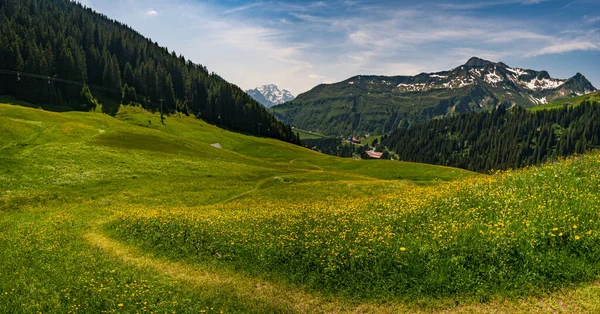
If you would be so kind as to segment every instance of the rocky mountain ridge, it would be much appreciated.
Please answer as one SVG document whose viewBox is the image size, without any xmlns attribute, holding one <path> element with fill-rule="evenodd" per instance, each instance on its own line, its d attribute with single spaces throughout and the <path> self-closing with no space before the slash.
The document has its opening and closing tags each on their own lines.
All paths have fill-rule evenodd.
<svg viewBox="0 0 600 314">
<path fill-rule="evenodd" d="M 493 62 L 479 58 L 473 57 L 464 64 L 450 70 L 432 73 L 424 73 L 414 76 L 356 76 L 335 84 L 322 84 L 299 96 L 294 100 L 271 108 L 272 112 L 281 120 L 301 129 L 317 131 L 330 135 L 352 135 L 364 133 L 381 134 L 393 131 L 399 126 L 405 127 L 459 112 L 467 112 L 494 108 L 500 105 L 530 107 L 548 103 L 559 99 L 582 95 L 595 91 L 595 87 L 580 73 L 568 79 L 552 78 L 548 72 L 517 68 L 513 68 L 501 62 Z"/>
</svg>

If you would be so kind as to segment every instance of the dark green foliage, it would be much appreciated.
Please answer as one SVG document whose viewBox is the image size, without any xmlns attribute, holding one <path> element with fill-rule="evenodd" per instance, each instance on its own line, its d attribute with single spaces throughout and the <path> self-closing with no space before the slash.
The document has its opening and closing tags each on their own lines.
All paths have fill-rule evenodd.
<svg viewBox="0 0 600 314">
<path fill-rule="evenodd" d="M 564 156 L 583 153 L 592 148 L 600 146 L 600 103 L 584 102 L 580 105 L 551 110 L 542 110 L 531 112 L 519 107 L 507 110 L 502 106 L 490 112 L 477 112 L 463 114 L 448 118 L 435 120 L 409 128 L 401 128 L 382 138 L 382 143 L 397 154 L 401 160 L 412 161 L 457 167 L 482 172 L 522 167 L 538 164 Z"/>
<path fill-rule="evenodd" d="M 368 146 L 359 145 L 355 145 L 345 142 L 338 138 L 321 138 L 317 139 L 304 139 L 302 140 L 306 147 L 319 151 L 325 154 L 342 157 L 349 157 L 360 156 L 366 151 L 372 149 Z"/>
<path fill-rule="evenodd" d="M 227 127 L 254 134 L 276 138 L 290 142 L 300 143 L 290 127 L 279 122 L 261 106 L 236 86 L 229 83 L 200 65 L 195 64 L 147 39 L 127 26 L 67 0 L 0 0 L 0 69 L 27 72 L 49 78 L 44 79 L 4 74 L 0 75 L 0 93 L 13 95 L 28 102 L 43 105 L 59 105 L 78 110 L 93 110 L 90 99 L 100 99 L 104 112 L 116 113 L 119 104 L 141 103 L 146 109 L 161 111 L 161 99 L 164 113 L 182 112 L 194 115 Z"/>
<path fill-rule="evenodd" d="M 356 157 L 360 156 L 364 159 L 369 159 L 364 157 L 364 153 L 374 149 L 375 151 L 384 153 L 381 159 L 390 159 L 390 154 L 382 145 L 378 145 L 378 139 L 374 140 L 370 145 L 354 145 L 338 138 L 320 138 L 316 139 L 304 139 L 302 140 L 306 147 L 316 150 L 325 154 L 342 157 Z"/>
</svg>

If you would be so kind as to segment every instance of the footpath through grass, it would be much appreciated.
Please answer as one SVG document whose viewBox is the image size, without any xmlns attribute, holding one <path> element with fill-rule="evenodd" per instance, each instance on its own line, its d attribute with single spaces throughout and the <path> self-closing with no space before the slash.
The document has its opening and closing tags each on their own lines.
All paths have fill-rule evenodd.
<svg viewBox="0 0 600 314">
<path fill-rule="evenodd" d="M 413 299 L 427 297 L 437 298 L 460 295 L 475 295 L 485 300 L 494 295 L 517 296 L 545 292 L 564 285 L 595 280 L 600 270 L 600 154 L 566 160 L 554 165 L 428 187 L 415 187 L 402 191 L 356 199 L 352 198 L 325 202 L 313 200 L 290 202 L 272 202 L 267 196 L 211 206 L 156 209 L 137 208 L 120 213 L 106 226 L 111 234 L 148 249 L 176 258 L 189 258 L 204 263 L 209 263 L 292 284 L 305 285 L 315 291 L 364 299 Z"/>
<path fill-rule="evenodd" d="M 548 166 L 486 177 L 458 169 L 388 161 L 365 161 L 336 158 L 274 140 L 248 136 L 224 130 L 191 117 L 171 116 L 161 125 L 159 115 L 126 106 L 113 118 L 102 114 L 73 112 L 56 113 L 10 105 L 0 106 L 0 313 L 137 312 L 256 312 L 260 313 L 444 311 L 449 312 L 488 311 L 497 307 L 509 311 L 544 311 L 556 307 L 579 312 L 600 310 L 600 290 L 592 283 L 598 274 L 598 185 L 599 153 Z M 211 147 L 219 142 L 223 149 Z"/>
</svg>

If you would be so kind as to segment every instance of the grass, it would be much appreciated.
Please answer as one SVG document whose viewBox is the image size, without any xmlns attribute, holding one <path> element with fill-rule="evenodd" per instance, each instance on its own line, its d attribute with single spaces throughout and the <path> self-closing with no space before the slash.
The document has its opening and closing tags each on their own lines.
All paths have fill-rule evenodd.
<svg viewBox="0 0 600 314">
<path fill-rule="evenodd" d="M 178 258 L 192 257 L 198 261 L 244 271 L 256 276 L 267 274 L 269 279 L 309 287 L 314 291 L 363 299 L 413 299 L 426 296 L 437 298 L 463 294 L 480 295 L 483 299 L 495 294 L 515 296 L 550 290 L 565 284 L 594 280 L 600 271 L 599 233 L 600 229 L 600 188 L 592 183 L 600 179 L 600 155 L 596 155 L 565 161 L 557 165 L 428 187 L 422 187 L 389 194 L 375 185 L 382 193 L 371 197 L 320 202 L 315 200 L 290 202 L 270 202 L 267 197 L 248 198 L 232 203 L 197 208 L 135 209 L 121 213 L 106 226 L 111 233 L 134 244 Z M 311 182 L 313 188 L 320 185 Z"/>
<path fill-rule="evenodd" d="M 376 139 L 379 143 L 383 135 L 371 135 L 370 137 L 366 138 L 361 138 L 361 142 L 362 144 L 372 146 L 372 144 Z"/>
<path fill-rule="evenodd" d="M 589 101 L 593 102 L 596 101 L 600 101 L 600 90 L 599 92 L 595 92 L 580 96 L 569 98 L 563 99 L 547 104 L 541 105 L 527 109 L 532 111 L 553 109 L 560 108 L 564 106 L 575 106 L 580 104 L 585 101 Z"/>
<path fill-rule="evenodd" d="M 161 125 L 159 116 L 135 107 L 122 107 L 115 117 L 94 113 L 69 112 L 59 113 L 5 104 L 0 106 L 0 285 L 0 313 L 67 312 L 225 312 L 289 313 L 324 312 L 478 312 L 496 309 L 513 312 L 543 312 L 553 308 L 579 312 L 600 310 L 600 286 L 593 284 L 598 274 L 598 153 L 543 167 L 485 177 L 458 169 L 411 163 L 341 159 L 270 139 L 234 133 L 185 115 L 172 115 Z M 223 149 L 213 148 L 211 143 L 220 143 Z"/>
<path fill-rule="evenodd" d="M 295 132 L 299 135 L 301 139 L 317 139 L 326 137 L 325 135 L 315 132 L 311 132 L 295 128 L 294 131 Z"/>
</svg>

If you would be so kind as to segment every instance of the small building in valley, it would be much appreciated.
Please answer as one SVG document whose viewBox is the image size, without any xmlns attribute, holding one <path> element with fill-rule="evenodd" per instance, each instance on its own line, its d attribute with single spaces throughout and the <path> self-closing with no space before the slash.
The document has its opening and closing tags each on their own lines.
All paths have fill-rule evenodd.
<svg viewBox="0 0 600 314">
<path fill-rule="evenodd" d="M 383 155 L 383 153 L 381 152 L 369 151 L 365 151 L 362 155 L 361 157 L 364 159 L 381 159 Z"/>
</svg>

